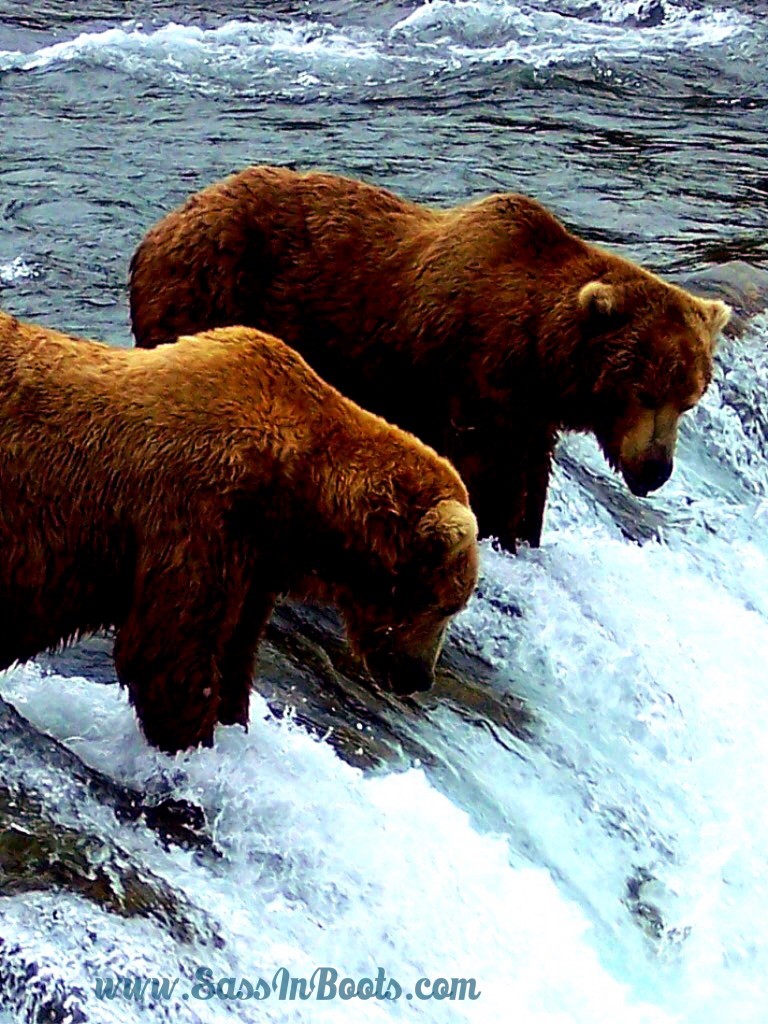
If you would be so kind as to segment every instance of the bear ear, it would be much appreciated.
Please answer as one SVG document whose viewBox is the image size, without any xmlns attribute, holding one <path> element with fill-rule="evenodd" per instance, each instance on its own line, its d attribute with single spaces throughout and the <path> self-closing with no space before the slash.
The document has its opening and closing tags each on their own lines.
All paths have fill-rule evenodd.
<svg viewBox="0 0 768 1024">
<path fill-rule="evenodd" d="M 732 314 L 732 310 L 730 306 L 721 300 L 702 300 L 704 317 L 711 335 L 714 348 L 717 337 L 728 323 Z"/>
<path fill-rule="evenodd" d="M 418 534 L 421 539 L 437 545 L 451 556 L 455 556 L 477 541 L 478 527 L 475 516 L 469 507 L 454 499 L 447 499 L 440 502 L 423 515 L 418 527 Z"/>
<path fill-rule="evenodd" d="M 582 287 L 578 295 L 578 301 L 581 308 L 587 312 L 601 316 L 610 316 L 620 311 L 621 295 L 619 288 L 614 285 L 608 284 L 598 280 L 593 280 Z"/>
</svg>

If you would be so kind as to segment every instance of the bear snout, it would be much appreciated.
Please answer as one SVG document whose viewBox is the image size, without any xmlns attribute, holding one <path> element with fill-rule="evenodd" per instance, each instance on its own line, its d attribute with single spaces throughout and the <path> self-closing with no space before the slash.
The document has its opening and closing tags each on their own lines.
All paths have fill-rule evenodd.
<svg viewBox="0 0 768 1024">
<path fill-rule="evenodd" d="M 366 666 L 371 674 L 378 683 L 396 695 L 403 696 L 418 692 L 427 692 L 434 684 L 434 665 L 435 659 L 401 654 L 385 656 L 372 657 L 366 658 Z"/>
<path fill-rule="evenodd" d="M 657 457 L 648 459 L 638 465 L 631 467 L 623 466 L 623 476 L 629 488 L 634 495 L 644 497 L 649 493 L 661 487 L 671 476 L 673 469 L 673 462 L 671 458 Z"/>
<path fill-rule="evenodd" d="M 389 684 L 392 692 L 398 695 L 406 695 L 416 692 L 425 692 L 431 689 L 434 683 L 434 667 L 432 662 L 421 659 L 405 657 L 395 658 L 389 672 Z"/>
</svg>

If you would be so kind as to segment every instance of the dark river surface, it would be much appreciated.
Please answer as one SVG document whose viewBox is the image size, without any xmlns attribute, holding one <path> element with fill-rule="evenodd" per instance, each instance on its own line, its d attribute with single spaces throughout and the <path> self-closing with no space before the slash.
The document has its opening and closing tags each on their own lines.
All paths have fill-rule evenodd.
<svg viewBox="0 0 768 1024">
<path fill-rule="evenodd" d="M 319 167 L 377 182 L 416 200 L 449 204 L 502 189 L 533 194 L 580 233 L 677 280 L 694 281 L 735 302 L 746 317 L 740 337 L 722 340 L 715 383 L 685 424 L 676 476 L 645 503 L 628 495 L 588 437 L 569 437 L 561 444 L 542 548 L 512 557 L 485 546 L 479 594 L 455 624 L 448 660 L 456 672 L 424 701 L 382 704 L 322 667 L 310 621 L 288 614 L 272 631 L 249 733 L 221 729 L 216 748 L 169 759 L 146 748 L 124 695 L 113 685 L 106 643 L 0 675 L 0 694 L 23 714 L 0 729 L 0 1010 L 9 1020 L 365 1022 L 762 1022 L 768 1019 L 768 750 L 768 397 L 768 286 L 768 3 L 652 0 L 462 0 L 284 3 L 0 2 L 0 302 L 16 316 L 128 346 L 127 262 L 147 227 L 192 191 L 250 162 Z M 206 966 L 215 978 L 272 979 L 280 967 L 307 979 L 322 965 L 358 980 L 382 970 L 404 987 L 400 1000 L 194 998 L 194 972 Z M 171 840 L 126 803 L 132 792 L 200 811 L 192 842 Z M 135 976 L 177 980 L 173 996 L 98 999 L 99 978 Z M 477 1000 L 407 1000 L 419 977 L 476 978 Z M 307 694 L 306 673 L 338 689 Z"/>
</svg>

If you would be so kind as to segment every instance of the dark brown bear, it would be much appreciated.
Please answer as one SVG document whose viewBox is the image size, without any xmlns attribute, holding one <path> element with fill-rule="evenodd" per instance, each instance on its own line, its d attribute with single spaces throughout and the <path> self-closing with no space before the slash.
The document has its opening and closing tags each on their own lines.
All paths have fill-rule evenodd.
<svg viewBox="0 0 768 1024">
<path fill-rule="evenodd" d="M 131 312 L 137 344 L 152 346 L 186 332 L 231 323 L 244 323 L 272 331 L 300 350 L 317 371 L 354 400 L 411 431 L 451 459 L 467 484 L 481 530 L 513 550 L 516 540 L 539 542 L 553 447 L 560 430 L 592 431 L 612 466 L 620 470 L 633 493 L 643 495 L 665 483 L 671 472 L 679 416 L 699 400 L 710 381 L 714 341 L 730 315 L 725 303 L 700 299 L 629 262 L 573 236 L 539 203 L 517 194 L 495 195 L 456 209 L 435 210 L 409 202 L 379 188 L 323 173 L 298 174 L 284 169 L 254 167 L 203 190 L 149 231 L 136 252 L 131 265 Z"/>
<path fill-rule="evenodd" d="M 147 739 L 168 752 L 212 741 L 215 723 L 246 723 L 254 655 L 261 632 L 280 593 L 325 598 L 340 607 L 351 643 L 375 675 L 399 693 L 428 688 L 448 619 L 467 603 L 477 576 L 477 529 L 462 481 L 449 463 L 413 437 L 356 406 L 320 379 L 287 345 L 255 330 L 236 328 L 214 331 L 150 351 L 125 351 L 70 337 L 0 315 L 0 670 L 98 628 L 116 626 L 115 661 L 119 678 L 127 685 Z"/>
</svg>

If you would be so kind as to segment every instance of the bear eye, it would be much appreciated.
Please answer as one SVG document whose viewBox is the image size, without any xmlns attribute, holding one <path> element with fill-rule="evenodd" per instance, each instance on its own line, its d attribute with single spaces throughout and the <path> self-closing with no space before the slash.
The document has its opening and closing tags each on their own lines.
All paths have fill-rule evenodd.
<svg viewBox="0 0 768 1024">
<path fill-rule="evenodd" d="M 657 408 L 658 404 L 657 400 L 653 394 L 645 390 L 637 390 L 636 396 L 641 405 L 645 408 L 651 410 Z"/>
</svg>

